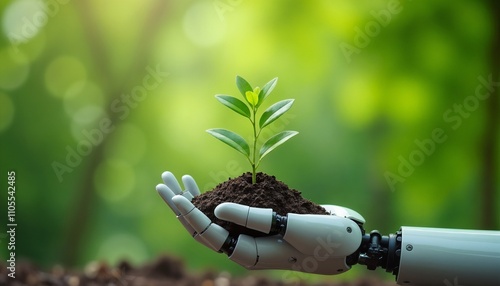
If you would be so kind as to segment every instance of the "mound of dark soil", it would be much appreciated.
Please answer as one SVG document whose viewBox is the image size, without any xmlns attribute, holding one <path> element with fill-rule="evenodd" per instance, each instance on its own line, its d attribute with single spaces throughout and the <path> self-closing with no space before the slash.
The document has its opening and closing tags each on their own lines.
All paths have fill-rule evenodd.
<svg viewBox="0 0 500 286">
<path fill-rule="evenodd" d="M 256 184 L 252 184 L 251 179 L 251 173 L 247 172 L 238 177 L 226 181 L 216 186 L 213 190 L 200 195 L 193 199 L 192 203 L 210 218 L 214 222 L 220 225 L 229 231 L 232 235 L 245 234 L 256 236 L 263 236 L 263 233 L 247 229 L 238 225 L 221 220 L 215 217 L 214 210 L 218 205 L 224 202 L 232 202 L 247 205 L 252 207 L 271 208 L 278 214 L 285 215 L 289 213 L 308 214 L 328 214 L 324 208 L 302 197 L 300 192 L 294 189 L 291 189 L 285 184 L 274 177 L 261 172 L 257 174 Z"/>
</svg>

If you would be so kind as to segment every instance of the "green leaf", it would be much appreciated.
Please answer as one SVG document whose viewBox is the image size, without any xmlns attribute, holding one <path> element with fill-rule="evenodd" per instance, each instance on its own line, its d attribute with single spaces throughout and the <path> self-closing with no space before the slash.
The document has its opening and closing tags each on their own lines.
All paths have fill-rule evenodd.
<svg viewBox="0 0 500 286">
<path fill-rule="evenodd" d="M 278 78 L 276 77 L 267 83 L 262 89 L 262 100 L 264 100 L 270 94 L 277 84 Z"/>
<path fill-rule="evenodd" d="M 262 146 L 259 153 L 259 161 L 265 156 L 272 151 L 277 147 L 285 142 L 292 137 L 298 134 L 298 132 L 296 131 L 283 131 L 268 139 Z"/>
<path fill-rule="evenodd" d="M 258 97 L 260 98 L 256 107 L 258 108 L 263 102 L 271 92 L 273 90 L 277 83 L 278 78 L 274 78 L 266 84 L 260 92 Z"/>
<path fill-rule="evenodd" d="M 247 91 L 245 95 L 245 96 L 247 100 L 251 105 L 252 106 L 257 106 L 259 101 L 260 88 L 258 87 L 257 87 L 252 91 Z"/>
<path fill-rule="evenodd" d="M 244 97 L 246 96 L 246 92 L 249 91 L 253 91 L 253 90 L 250 84 L 243 78 L 239 76 L 237 76 L 236 79 L 236 84 L 240 92 L 243 96 Z"/>
<path fill-rule="evenodd" d="M 237 134 L 231 131 L 225 129 L 219 128 L 215 128 L 217 129 L 212 129 L 206 130 L 207 132 L 216 138 L 230 146 L 238 151 L 248 157 L 250 156 L 250 149 L 248 144 L 244 139 L 244 138 Z"/>
<path fill-rule="evenodd" d="M 288 100 L 283 100 L 276 103 L 271 106 L 267 109 L 265 110 L 260 119 L 259 124 L 259 125 L 261 129 L 273 122 L 277 119 L 283 114 L 290 109 L 294 101 L 294 99 L 286 99 Z"/>
<path fill-rule="evenodd" d="M 252 117 L 251 116 L 250 111 L 247 105 L 242 101 L 234 97 L 226 95 L 216 95 L 217 100 L 234 111 L 248 118 Z"/>
</svg>

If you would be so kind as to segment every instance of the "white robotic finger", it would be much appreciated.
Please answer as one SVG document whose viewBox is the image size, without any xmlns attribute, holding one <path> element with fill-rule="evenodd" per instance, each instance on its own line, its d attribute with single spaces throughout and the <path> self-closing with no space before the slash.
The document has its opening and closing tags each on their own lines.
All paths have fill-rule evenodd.
<svg viewBox="0 0 500 286">
<path fill-rule="evenodd" d="M 171 172 L 167 171 L 165 171 L 161 176 L 166 186 L 167 186 L 172 190 L 175 195 L 181 194 L 182 193 L 182 189 L 179 184 L 175 176 Z"/>
<path fill-rule="evenodd" d="M 186 190 L 187 191 L 194 197 L 198 196 L 200 193 L 200 191 L 193 177 L 189 175 L 184 175 L 182 178 L 183 183 Z"/>
<path fill-rule="evenodd" d="M 214 250 L 219 251 L 229 235 L 228 231 L 216 224 L 211 222 L 211 220 L 202 212 L 191 203 L 188 199 L 181 195 L 177 195 L 172 198 L 173 202 L 180 211 L 180 217 L 186 220 L 189 224 L 199 236 L 211 246 Z"/>
<path fill-rule="evenodd" d="M 166 204 L 170 207 L 175 214 L 179 216 L 180 212 L 175 205 L 172 200 L 173 196 L 175 196 L 174 192 L 168 187 L 164 184 L 158 184 L 156 187 L 156 189 L 158 193 L 162 198 Z"/>
<path fill-rule="evenodd" d="M 162 178 L 166 186 L 176 195 L 182 195 L 190 201 L 196 196 L 198 196 L 200 193 L 199 189 L 194 179 L 189 175 L 185 175 L 181 178 L 186 189 L 187 190 L 183 191 L 178 181 L 172 172 L 167 171 L 162 174 Z"/>
<path fill-rule="evenodd" d="M 220 219 L 238 224 L 248 228 L 262 232 L 266 234 L 270 232 L 272 226 L 273 216 L 273 210 L 269 208 L 257 208 L 239 204 L 226 202 L 219 205 L 215 208 L 214 214 Z"/>
<path fill-rule="evenodd" d="M 165 202 L 172 210 L 175 214 L 178 219 L 184 227 L 190 234 L 192 236 L 194 236 L 196 232 L 193 228 L 181 215 L 181 213 L 172 200 L 172 199 L 175 195 L 172 190 L 169 189 L 166 185 L 162 184 L 157 184 L 156 189 L 159 194 Z"/>
<path fill-rule="evenodd" d="M 232 260 L 246 268 L 251 269 L 257 262 L 258 256 L 255 238 L 247 235 L 241 234 L 239 236 L 233 252 L 228 258 Z"/>
</svg>

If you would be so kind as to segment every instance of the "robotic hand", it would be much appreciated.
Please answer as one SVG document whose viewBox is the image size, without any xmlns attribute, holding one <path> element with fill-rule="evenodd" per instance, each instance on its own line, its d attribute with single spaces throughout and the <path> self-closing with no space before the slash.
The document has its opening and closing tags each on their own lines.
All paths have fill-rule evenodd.
<svg viewBox="0 0 500 286">
<path fill-rule="evenodd" d="M 335 274 L 342 273 L 350 269 L 347 257 L 357 251 L 361 242 L 362 234 L 358 223 L 364 223 L 364 219 L 357 213 L 351 210 L 336 206 L 325 206 L 333 215 L 300 215 L 291 213 L 286 216 L 277 215 L 272 209 L 255 208 L 233 203 L 224 203 L 215 208 L 215 215 L 220 219 L 232 222 L 270 235 L 262 237 L 253 237 L 241 234 L 237 237 L 230 236 L 227 230 L 214 223 L 204 214 L 191 203 L 191 199 L 200 193 L 194 179 L 188 175 L 181 177 L 186 190 L 182 190 L 175 176 L 169 172 L 163 172 L 162 177 L 164 184 L 159 184 L 156 189 L 160 195 L 170 207 L 187 230 L 197 241 L 218 252 L 224 252 L 232 260 L 248 269 L 285 269 L 322 274 Z"/>
<path fill-rule="evenodd" d="M 365 221 L 361 215 L 350 209 L 333 205 L 323 205 L 332 215 L 302 215 L 290 213 L 285 216 L 278 215 L 271 209 L 256 208 L 232 203 L 222 203 L 215 210 L 215 214 L 218 218 L 270 235 L 261 237 L 253 237 L 241 234 L 236 237 L 231 236 L 228 231 L 213 222 L 191 203 L 192 198 L 201 193 L 194 179 L 188 175 L 181 177 L 186 190 L 183 190 L 174 175 L 169 172 L 163 172 L 162 177 L 164 184 L 159 184 L 156 188 L 159 194 L 176 215 L 178 219 L 195 240 L 215 251 L 227 254 L 230 259 L 248 269 L 281 269 L 320 274 L 338 274 L 346 272 L 355 264 L 365 265 L 371 270 L 381 267 L 396 275 L 397 283 L 401 285 L 454 285 L 450 281 L 464 285 L 500 285 L 500 231 L 461 230 L 413 227 L 403 227 L 395 234 L 383 236 L 376 230 L 366 234 L 363 228 Z"/>
</svg>

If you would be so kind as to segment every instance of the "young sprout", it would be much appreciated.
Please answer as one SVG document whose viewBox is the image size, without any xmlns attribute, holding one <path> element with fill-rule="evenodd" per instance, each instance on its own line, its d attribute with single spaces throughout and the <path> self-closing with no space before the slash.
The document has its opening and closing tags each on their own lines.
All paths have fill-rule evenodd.
<svg viewBox="0 0 500 286">
<path fill-rule="evenodd" d="M 227 95 L 216 95 L 217 100 L 235 112 L 249 119 L 252 125 L 253 131 L 253 141 L 251 147 L 243 137 L 234 132 L 221 128 L 209 129 L 207 132 L 244 155 L 248 160 L 252 168 L 252 183 L 256 184 L 256 175 L 258 166 L 263 158 L 277 147 L 299 133 L 295 131 L 283 131 L 276 134 L 263 143 L 257 153 L 257 142 L 262 130 L 290 109 L 294 101 L 293 99 L 288 99 L 277 102 L 265 110 L 259 117 L 257 113 L 261 105 L 277 84 L 277 78 L 272 79 L 261 89 L 258 87 L 253 88 L 246 80 L 239 76 L 236 76 L 236 84 L 246 103 L 240 99 Z"/>
</svg>

